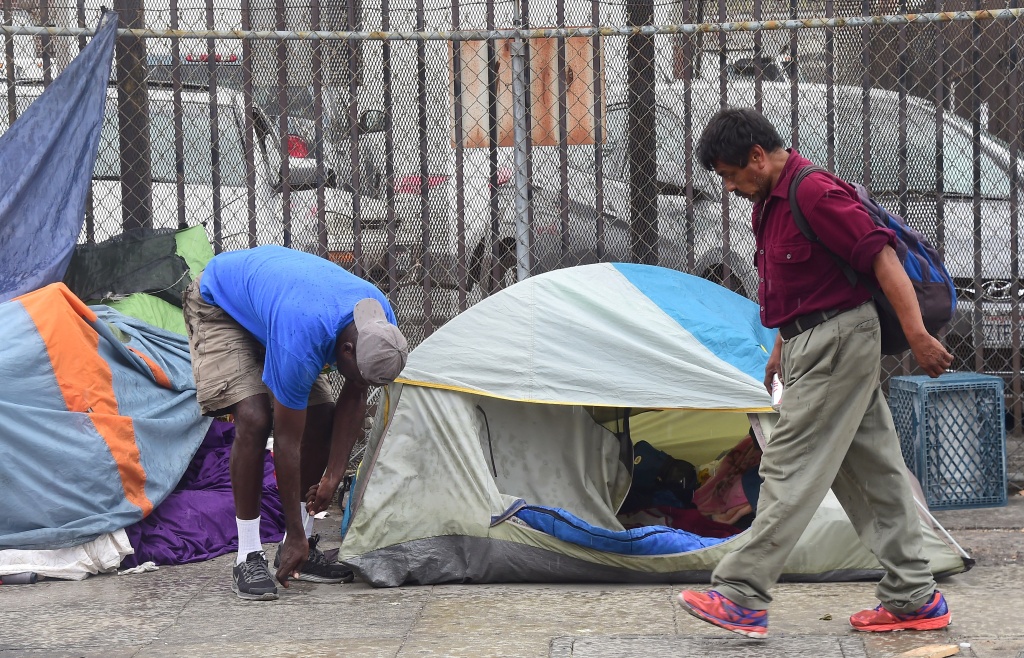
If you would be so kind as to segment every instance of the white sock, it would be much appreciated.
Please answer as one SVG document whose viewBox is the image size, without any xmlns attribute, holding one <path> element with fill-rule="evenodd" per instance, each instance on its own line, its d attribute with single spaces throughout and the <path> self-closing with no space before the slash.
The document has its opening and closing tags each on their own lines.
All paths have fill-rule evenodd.
<svg viewBox="0 0 1024 658">
<path fill-rule="evenodd" d="M 309 539 L 312 535 L 314 521 L 314 517 L 308 515 L 304 503 L 301 507 L 301 518 L 306 538 Z M 287 537 L 287 531 L 282 538 L 283 543 Z"/>
<path fill-rule="evenodd" d="M 236 559 L 236 564 L 242 564 L 251 552 L 263 550 L 260 535 L 260 518 L 259 516 L 254 519 L 246 520 L 240 519 L 236 517 L 236 523 L 238 531 L 238 551 Z"/>
</svg>

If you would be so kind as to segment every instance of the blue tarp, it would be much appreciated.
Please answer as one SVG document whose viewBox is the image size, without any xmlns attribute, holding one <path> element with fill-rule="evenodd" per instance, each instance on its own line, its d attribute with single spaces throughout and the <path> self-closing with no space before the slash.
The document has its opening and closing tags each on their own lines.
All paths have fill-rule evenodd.
<svg viewBox="0 0 1024 658">
<path fill-rule="evenodd" d="M 177 485 L 204 437 L 212 419 L 202 417 L 196 400 L 187 339 L 102 306 L 87 307 L 59 282 L 0 305 L 0 380 L 9 383 L 0 390 L 0 549 L 50 549 L 78 545 L 141 520 L 163 501 Z"/>
<path fill-rule="evenodd" d="M 108 11 L 102 18 L 96 35 L 87 46 L 0 138 L 0 299 L 0 303 L 63 279 L 81 229 L 99 141 L 117 25 L 117 14 Z"/>
</svg>

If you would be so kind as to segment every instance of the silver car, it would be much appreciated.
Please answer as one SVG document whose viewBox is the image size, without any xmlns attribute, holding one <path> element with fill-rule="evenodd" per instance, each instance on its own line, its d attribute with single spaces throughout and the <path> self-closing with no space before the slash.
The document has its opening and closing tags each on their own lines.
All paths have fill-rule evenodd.
<svg viewBox="0 0 1024 658">
<path fill-rule="evenodd" d="M 829 88 L 824 85 L 800 83 L 797 108 L 799 152 L 817 164 L 829 166 L 828 125 L 834 126 L 833 170 L 846 180 L 866 182 L 874 197 L 892 212 L 902 215 L 944 252 L 945 263 L 958 289 L 958 309 L 946 340 L 958 358 L 955 368 L 974 370 L 973 353 L 979 347 L 990 370 L 1010 376 L 1011 336 L 1010 309 L 1024 298 L 1011 299 L 1012 270 L 1010 228 L 1012 200 L 1021 208 L 1021 189 L 1011 187 L 1012 159 L 1007 145 L 982 130 L 975 153 L 972 125 L 950 112 L 942 114 L 942 169 L 938 174 L 937 106 L 920 98 L 906 97 L 903 106 L 897 93 L 873 88 L 868 97 L 870 112 L 865 122 L 863 89 L 838 85 L 832 88 L 833 116 L 827 117 Z M 756 292 L 750 202 L 737 197 L 724 197 L 720 178 L 693 163 L 693 203 L 690 209 L 685 196 L 685 160 L 710 116 L 721 107 L 718 82 L 679 83 L 658 87 L 656 115 L 658 185 L 659 263 L 720 281 L 727 267 L 732 276 L 725 284 L 752 297 Z M 537 176 L 531 191 L 534 207 L 534 253 L 539 270 L 595 260 L 596 215 L 593 147 L 570 147 L 569 160 L 568 253 L 563 254 L 558 187 Z M 612 105 L 608 109 L 603 179 L 606 261 L 629 258 L 628 171 L 625 104 Z M 762 110 L 787 142 L 793 133 L 789 83 L 762 83 Z M 729 105 L 755 105 L 756 89 L 752 81 L 734 80 L 728 86 Z M 557 171 L 557 150 L 534 149 L 533 171 Z M 507 207 L 501 235 L 511 240 L 514 227 L 511 206 Z M 686 239 L 688 210 L 692 212 L 692 250 Z M 688 114 L 693 128 L 688 150 L 684 120 Z M 870 130 L 869 158 L 864 157 L 864 127 Z M 1018 234 L 1017 254 L 1024 253 L 1024 236 Z M 1019 160 L 1016 171 L 1024 173 L 1024 160 Z M 905 128 L 901 139 L 901 116 L 905 116 Z M 688 83 L 691 103 L 684 102 Z"/>
</svg>

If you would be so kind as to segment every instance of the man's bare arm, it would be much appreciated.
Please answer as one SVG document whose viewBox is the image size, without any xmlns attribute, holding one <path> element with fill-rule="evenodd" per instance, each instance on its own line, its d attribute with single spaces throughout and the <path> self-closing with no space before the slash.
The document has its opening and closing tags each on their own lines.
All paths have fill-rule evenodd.
<svg viewBox="0 0 1024 658">
<path fill-rule="evenodd" d="M 332 430 L 330 455 L 326 472 L 318 485 L 306 494 L 307 513 L 312 514 L 320 512 L 328 507 L 334 494 L 344 477 L 355 442 L 362 436 L 368 389 L 354 382 L 346 380 L 335 406 Z"/>
<path fill-rule="evenodd" d="M 285 516 L 287 538 L 281 550 L 281 562 L 276 574 L 279 582 L 287 588 L 287 579 L 294 576 L 307 557 L 308 547 L 300 514 L 302 499 L 300 488 L 300 446 L 306 418 L 306 409 L 296 410 L 287 407 L 275 400 L 274 405 L 274 453 L 279 492 Z"/>
<path fill-rule="evenodd" d="M 873 266 L 874 273 L 884 294 L 895 310 L 914 356 L 921 368 L 931 377 L 938 377 L 951 365 L 953 357 L 938 340 L 929 334 L 924 325 L 913 285 L 893 249 L 887 245 L 875 258 Z"/>
</svg>

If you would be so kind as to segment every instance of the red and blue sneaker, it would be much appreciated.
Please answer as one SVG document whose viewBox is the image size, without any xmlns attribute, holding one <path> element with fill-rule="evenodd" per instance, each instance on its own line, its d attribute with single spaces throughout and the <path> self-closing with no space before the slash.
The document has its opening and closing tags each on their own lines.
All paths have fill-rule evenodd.
<svg viewBox="0 0 1024 658">
<path fill-rule="evenodd" d="M 716 591 L 712 590 L 705 594 L 684 589 L 677 597 L 678 603 L 690 614 L 702 620 L 729 631 L 752 638 L 761 639 L 767 636 L 767 610 L 755 610 L 741 606 L 731 601 Z"/>
<path fill-rule="evenodd" d="M 881 605 L 871 610 L 864 610 L 850 617 L 850 624 L 855 630 L 869 632 L 880 632 L 910 630 L 935 630 L 944 628 L 951 623 L 951 614 L 944 598 L 940 592 L 936 590 L 928 603 L 912 613 L 902 614 L 893 613 L 887 610 Z"/>
</svg>

